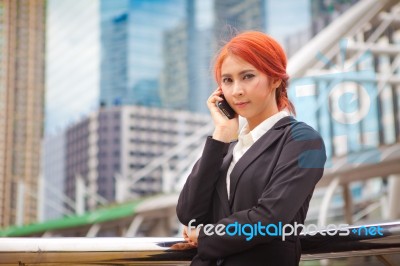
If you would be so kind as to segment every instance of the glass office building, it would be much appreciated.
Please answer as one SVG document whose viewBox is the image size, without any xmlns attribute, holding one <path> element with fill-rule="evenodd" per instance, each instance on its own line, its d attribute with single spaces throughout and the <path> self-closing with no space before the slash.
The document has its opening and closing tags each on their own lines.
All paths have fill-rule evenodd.
<svg viewBox="0 0 400 266">
<path fill-rule="evenodd" d="M 131 104 L 147 106 L 161 106 L 159 90 L 159 81 L 163 65 L 162 58 L 162 47 L 164 32 L 175 27 L 185 19 L 185 2 L 181 0 L 156 1 L 134 0 L 120 0 L 116 1 L 102 0 L 100 4 L 101 28 L 101 66 L 100 105 L 106 106 Z"/>
</svg>

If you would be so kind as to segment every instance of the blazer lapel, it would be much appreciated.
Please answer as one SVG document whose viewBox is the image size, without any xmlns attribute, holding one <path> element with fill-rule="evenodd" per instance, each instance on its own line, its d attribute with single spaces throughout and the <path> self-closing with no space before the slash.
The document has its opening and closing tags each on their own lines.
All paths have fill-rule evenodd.
<svg viewBox="0 0 400 266">
<path fill-rule="evenodd" d="M 230 177 L 230 192 L 229 205 L 231 209 L 233 202 L 237 186 L 241 176 L 244 171 L 257 157 L 277 140 L 282 136 L 284 130 L 279 130 L 288 125 L 295 123 L 296 121 L 293 117 L 289 116 L 290 117 L 285 117 L 280 120 L 266 133 L 252 145 L 238 161 L 232 171 Z"/>
<path fill-rule="evenodd" d="M 218 194 L 220 198 L 221 204 L 225 217 L 231 215 L 230 207 L 229 206 L 227 190 L 226 175 L 232 159 L 233 155 L 233 150 L 237 142 L 231 144 L 221 166 L 221 173 L 219 178 L 217 182 L 216 189 Z"/>
</svg>

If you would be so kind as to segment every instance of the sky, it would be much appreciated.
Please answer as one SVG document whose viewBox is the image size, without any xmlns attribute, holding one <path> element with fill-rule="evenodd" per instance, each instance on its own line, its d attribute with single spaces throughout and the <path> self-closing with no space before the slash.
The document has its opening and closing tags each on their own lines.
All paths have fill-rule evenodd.
<svg viewBox="0 0 400 266">
<path fill-rule="evenodd" d="M 99 0 L 93 0 L 76 1 L 66 0 L 48 0 L 46 56 L 46 121 L 45 130 L 46 134 L 54 134 L 65 127 L 69 123 L 77 121 L 90 111 L 95 109 L 98 101 L 100 46 L 99 39 Z"/>
</svg>

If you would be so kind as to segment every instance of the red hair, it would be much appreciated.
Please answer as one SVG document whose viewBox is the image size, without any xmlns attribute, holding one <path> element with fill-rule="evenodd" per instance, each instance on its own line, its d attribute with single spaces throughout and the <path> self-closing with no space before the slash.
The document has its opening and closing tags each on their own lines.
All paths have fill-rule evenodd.
<svg viewBox="0 0 400 266">
<path fill-rule="evenodd" d="M 278 42 L 268 35 L 261 32 L 253 31 L 248 31 L 240 34 L 231 39 L 228 43 L 223 46 L 216 58 L 214 68 L 215 79 L 219 85 L 221 82 L 221 67 L 224 60 L 230 55 L 238 56 L 252 65 L 257 69 L 267 75 L 268 77 L 281 79 L 281 84 L 276 90 L 276 100 L 279 111 L 286 108 L 293 114 L 295 114 L 295 108 L 288 98 L 287 91 L 288 80 L 289 76 L 286 72 L 287 60 L 284 50 Z"/>
</svg>

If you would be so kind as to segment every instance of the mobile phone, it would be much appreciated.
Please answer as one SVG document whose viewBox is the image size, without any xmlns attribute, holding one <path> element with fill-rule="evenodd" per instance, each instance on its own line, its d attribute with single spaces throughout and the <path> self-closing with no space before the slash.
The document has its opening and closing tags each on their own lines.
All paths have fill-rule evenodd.
<svg viewBox="0 0 400 266">
<path fill-rule="evenodd" d="M 227 102 L 223 94 L 219 96 L 224 100 L 217 102 L 217 106 L 223 114 L 225 114 L 229 119 L 233 119 L 234 118 L 236 114 L 234 110 L 232 108 Z"/>
</svg>

